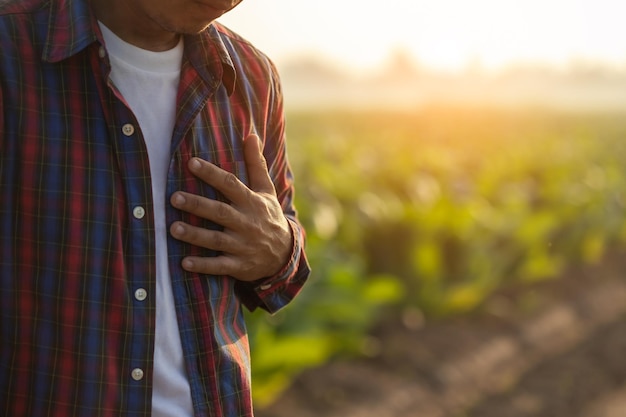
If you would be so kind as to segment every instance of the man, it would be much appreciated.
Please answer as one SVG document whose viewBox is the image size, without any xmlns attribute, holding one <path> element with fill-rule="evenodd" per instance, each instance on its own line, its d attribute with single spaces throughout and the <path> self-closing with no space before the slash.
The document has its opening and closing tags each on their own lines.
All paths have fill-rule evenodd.
<svg viewBox="0 0 626 417">
<path fill-rule="evenodd" d="M 0 11 L 0 416 L 251 416 L 249 352 L 241 305 L 275 312 L 295 297 L 310 273 L 303 249 L 304 232 L 294 216 L 292 175 L 286 157 L 281 89 L 273 64 L 253 46 L 214 21 L 241 1 L 227 0 L 1 0 Z"/>
</svg>

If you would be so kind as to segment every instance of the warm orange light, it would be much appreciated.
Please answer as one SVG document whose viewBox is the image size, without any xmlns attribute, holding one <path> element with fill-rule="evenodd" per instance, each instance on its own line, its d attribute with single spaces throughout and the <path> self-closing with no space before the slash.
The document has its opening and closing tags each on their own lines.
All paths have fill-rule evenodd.
<svg viewBox="0 0 626 417">
<path fill-rule="evenodd" d="M 292 0 L 248 0 L 220 20 L 252 40 L 279 62 L 294 54 L 302 55 L 308 51 L 327 56 L 344 66 L 362 69 L 376 67 L 388 57 L 391 50 L 402 48 L 411 52 L 419 63 L 427 67 L 443 69 L 461 69 L 478 62 L 486 69 L 499 68 L 515 63 L 530 62 L 563 65 L 578 59 L 597 60 L 619 65 L 626 64 L 626 26 L 620 21 L 626 14 L 626 3 L 620 0 L 408 0 L 321 0 L 305 2 L 296 2 Z"/>
</svg>

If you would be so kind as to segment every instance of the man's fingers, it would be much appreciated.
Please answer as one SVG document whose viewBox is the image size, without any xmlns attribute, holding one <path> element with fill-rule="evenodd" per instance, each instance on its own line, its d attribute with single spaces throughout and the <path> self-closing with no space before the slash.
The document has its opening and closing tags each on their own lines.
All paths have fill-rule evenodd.
<svg viewBox="0 0 626 417">
<path fill-rule="evenodd" d="M 229 253 L 238 252 L 241 248 L 241 244 L 230 236 L 224 232 L 195 227 L 182 222 L 176 222 L 171 225 L 170 231 L 173 237 L 182 241 L 198 246 L 217 251 Z"/>
<path fill-rule="evenodd" d="M 249 199 L 251 191 L 261 193 L 276 194 L 275 189 L 268 171 L 267 163 L 263 155 L 261 142 L 257 135 L 250 135 L 244 141 L 244 157 L 248 174 L 250 186 L 249 188 L 238 179 L 234 174 L 224 170 L 213 164 L 200 158 L 195 157 L 190 159 L 188 166 L 189 170 L 200 179 L 218 190 L 230 201 L 236 205 L 246 202 Z"/>
<path fill-rule="evenodd" d="M 188 166 L 191 172 L 204 182 L 210 185 L 221 192 L 228 200 L 236 204 L 246 201 L 249 197 L 250 189 L 238 179 L 235 174 L 226 171 L 211 163 L 200 158 L 195 157 L 190 159 Z"/>
<path fill-rule="evenodd" d="M 213 222 L 229 229 L 236 229 L 240 228 L 243 222 L 243 217 L 241 213 L 228 204 L 219 201 L 213 200 L 189 193 L 178 191 L 172 195 L 171 200 L 172 205 L 178 209 L 182 210 Z"/>
<path fill-rule="evenodd" d="M 183 259 L 182 266 L 186 271 L 212 275 L 226 275 L 235 276 L 237 269 L 237 262 L 232 258 L 224 256 L 220 256 L 216 257 L 187 257 Z"/>
<path fill-rule="evenodd" d="M 243 262 L 234 257 L 224 255 L 213 257 L 187 257 L 183 259 L 182 266 L 186 271 L 211 275 L 226 275 L 231 276 L 237 279 L 251 280 L 251 277 L 259 278 L 254 276 L 255 265 L 251 262 Z"/>
<path fill-rule="evenodd" d="M 202 181 L 221 192 L 230 204 L 209 199 L 201 196 L 180 191 L 175 192 L 171 198 L 172 206 L 222 226 L 224 231 L 208 230 L 192 226 L 183 222 L 175 222 L 170 229 L 172 236 L 184 242 L 200 247 L 219 251 L 221 255 L 210 257 L 188 257 L 182 260 L 182 266 L 186 271 L 215 275 L 228 275 L 241 280 L 249 281 L 271 275 L 286 263 L 291 247 L 291 229 L 287 220 L 281 210 L 262 150 L 263 146 L 257 135 L 250 135 L 244 140 L 243 150 L 248 178 L 248 187 L 233 174 L 197 157 L 191 158 L 188 164 L 189 170 Z"/>
<path fill-rule="evenodd" d="M 267 163 L 263 155 L 261 141 L 257 135 L 251 134 L 244 141 L 244 156 L 249 177 L 250 187 L 253 191 L 275 194 L 275 189 L 268 171 Z"/>
</svg>

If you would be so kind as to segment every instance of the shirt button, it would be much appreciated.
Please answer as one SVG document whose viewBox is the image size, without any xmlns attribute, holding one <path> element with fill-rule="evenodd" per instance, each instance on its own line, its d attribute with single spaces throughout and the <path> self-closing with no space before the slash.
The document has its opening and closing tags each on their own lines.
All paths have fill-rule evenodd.
<svg viewBox="0 0 626 417">
<path fill-rule="evenodd" d="M 144 208 L 140 206 L 136 206 L 133 210 L 133 216 L 137 219 L 142 219 L 145 215 L 145 210 Z"/>
<path fill-rule="evenodd" d="M 132 378 L 136 381 L 138 381 L 142 380 L 144 376 L 144 372 L 143 370 L 139 368 L 136 368 L 132 370 L 131 374 Z"/>
<path fill-rule="evenodd" d="M 147 297 L 147 292 L 145 289 L 141 288 L 140 288 L 135 291 L 135 296 L 136 300 L 140 301 L 144 301 Z"/>
<path fill-rule="evenodd" d="M 104 47 L 100 45 L 98 53 L 100 58 L 104 58 L 106 55 L 106 51 Z"/>
<path fill-rule="evenodd" d="M 135 130 L 134 126 L 132 124 L 128 123 L 129 124 L 124 124 L 122 128 L 122 133 L 126 136 L 130 136 L 134 134 Z"/>
<path fill-rule="evenodd" d="M 270 284 L 264 284 L 260 286 L 260 290 L 264 291 L 270 289 L 272 285 Z"/>
</svg>

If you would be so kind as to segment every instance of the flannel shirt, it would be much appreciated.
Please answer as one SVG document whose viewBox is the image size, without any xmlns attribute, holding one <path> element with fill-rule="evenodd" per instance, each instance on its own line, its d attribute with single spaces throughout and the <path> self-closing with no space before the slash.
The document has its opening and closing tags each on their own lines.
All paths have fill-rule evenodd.
<svg viewBox="0 0 626 417">
<path fill-rule="evenodd" d="M 155 321 L 155 237 L 151 183 L 147 151 L 135 117 L 109 78 L 110 67 L 102 36 L 87 0 L 0 0 L 0 416 L 42 416 L 129 417 L 150 415 Z M 199 156 L 247 181 L 241 142 L 251 131 L 264 140 L 264 153 L 284 212 L 295 232 L 291 261 L 275 276 L 247 284 L 226 276 L 209 276 L 185 272 L 179 264 L 184 256 L 213 256 L 214 252 L 167 237 L 169 265 L 186 370 L 189 379 L 195 415 L 217 417 L 252 416 L 250 390 L 250 356 L 242 305 L 274 312 L 286 305 L 300 290 L 310 272 L 303 249 L 304 235 L 293 206 L 293 177 L 287 160 L 282 96 L 277 73 L 271 61 L 242 38 L 215 22 L 200 34 L 186 36 L 167 184 L 167 200 L 178 189 L 216 199 L 224 197 L 187 171 L 189 158 Z M 179 220 L 207 228 L 220 227 L 166 205 L 167 224 Z"/>
</svg>

